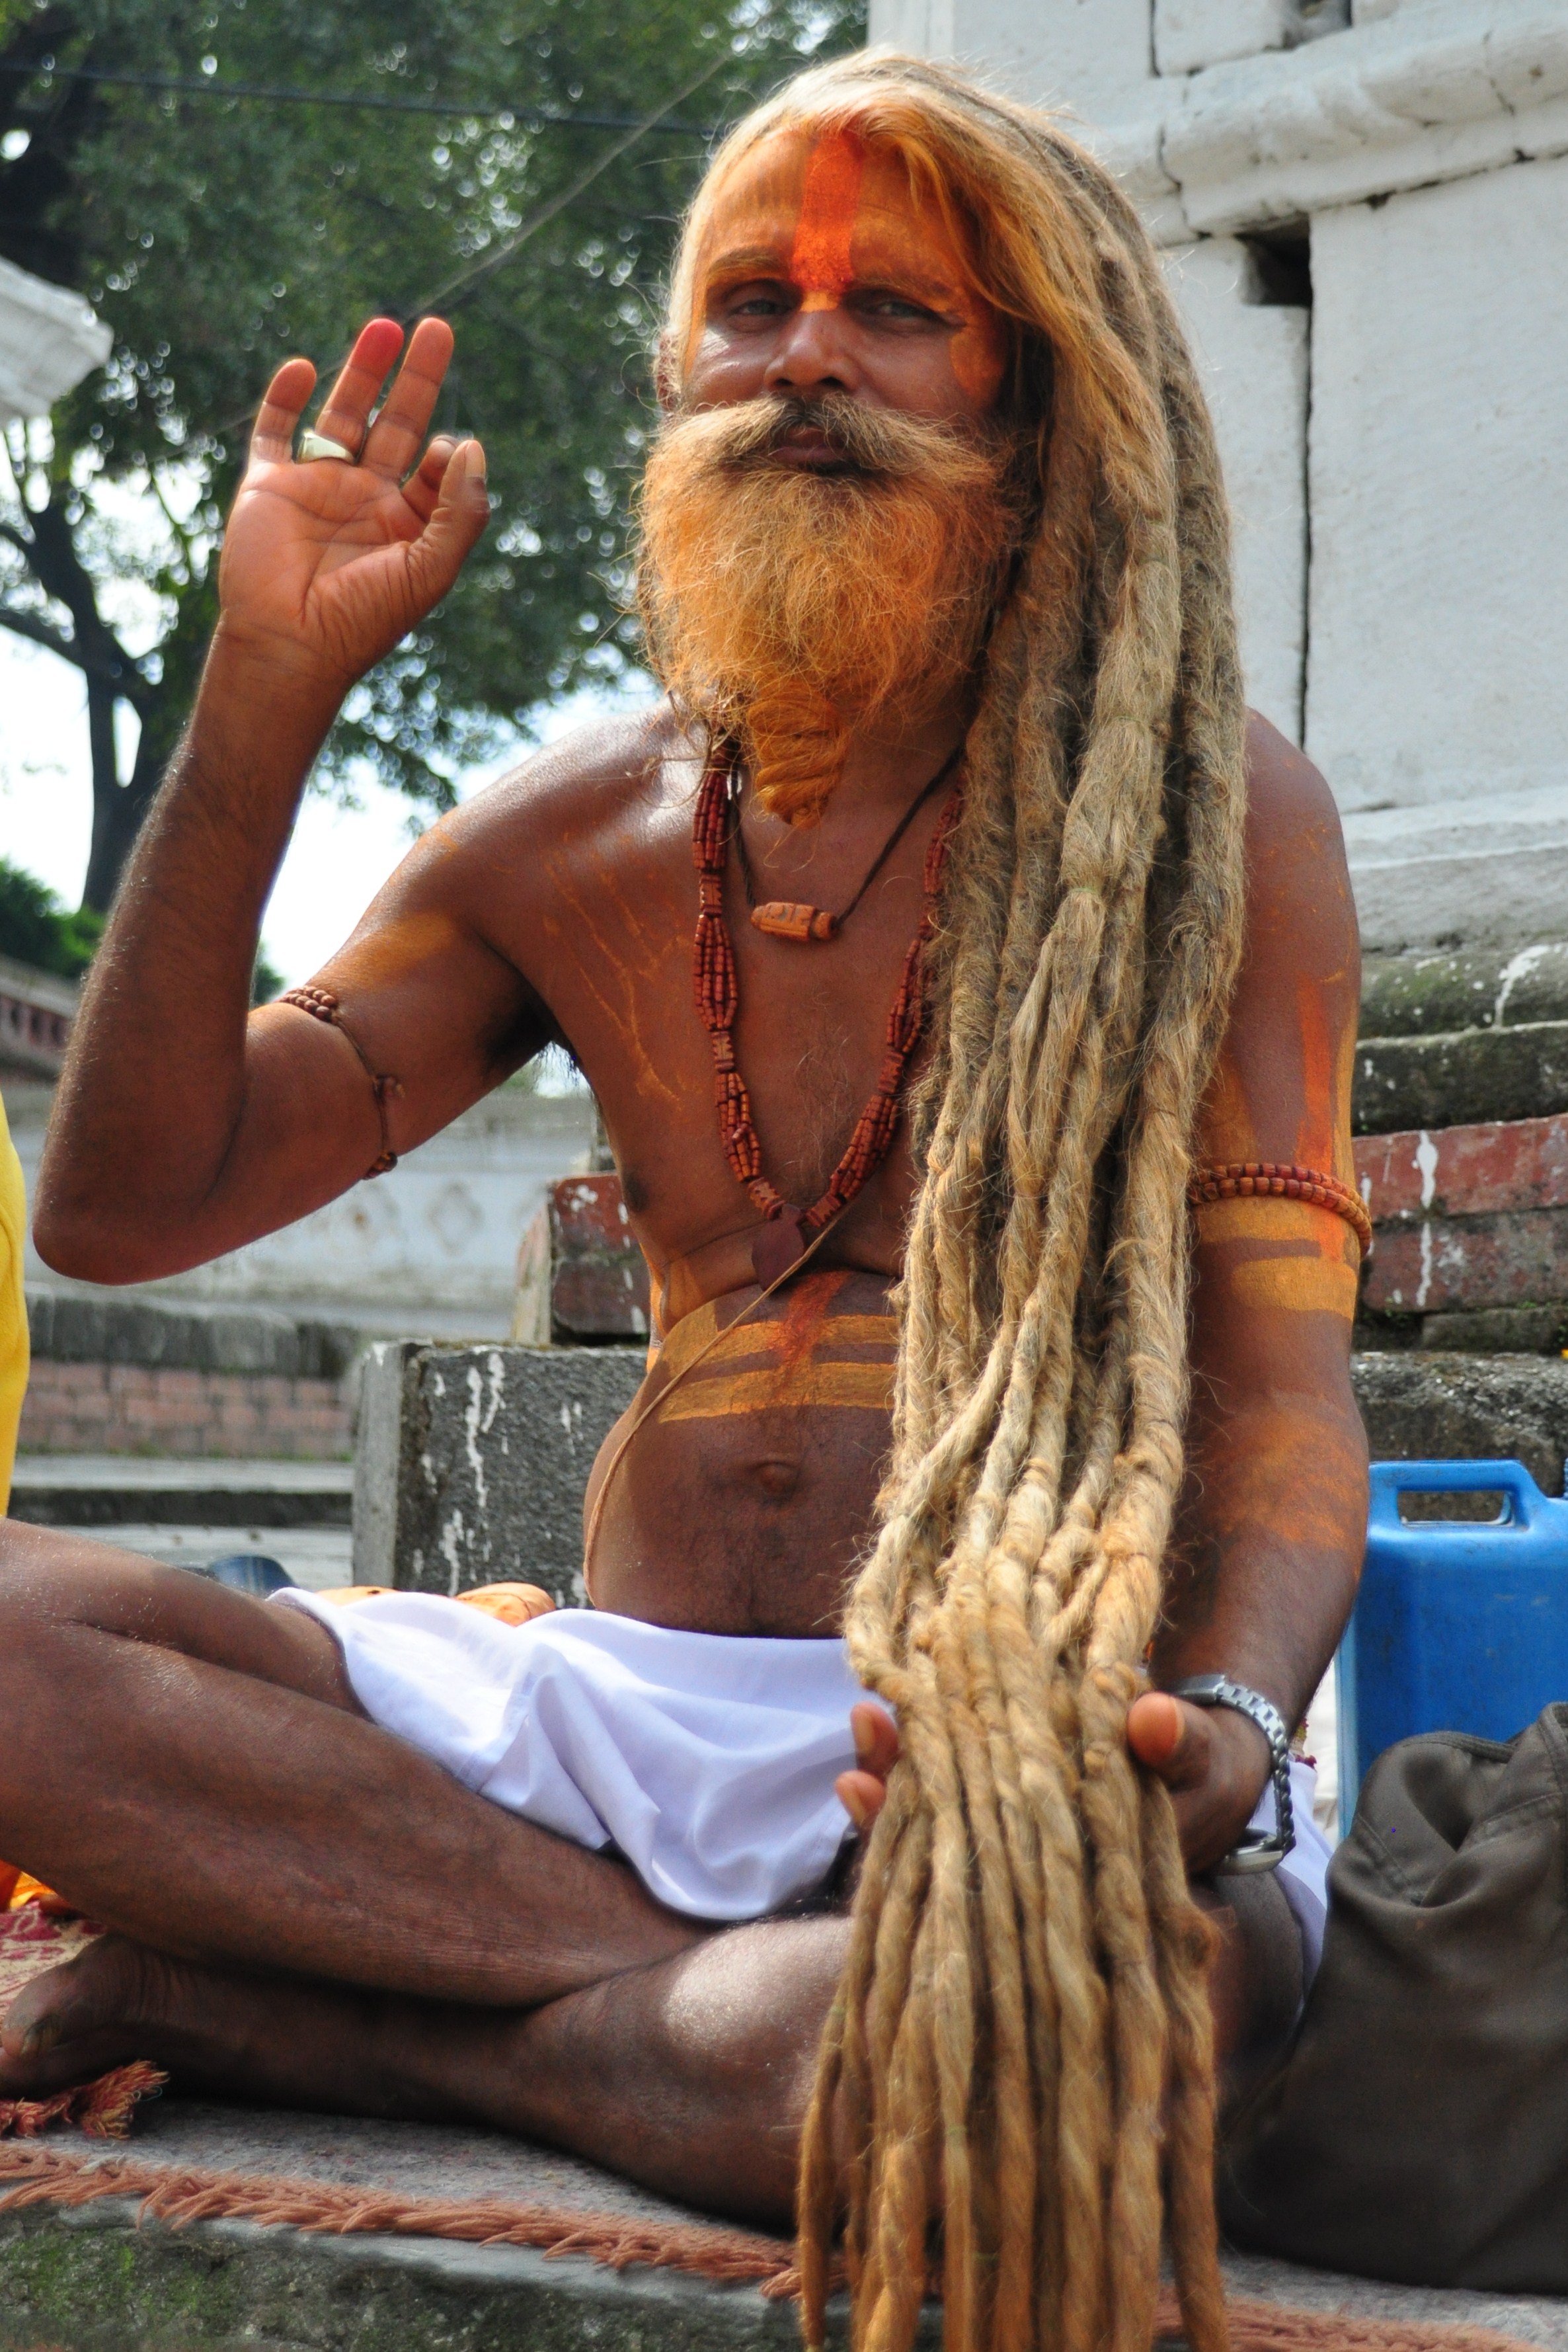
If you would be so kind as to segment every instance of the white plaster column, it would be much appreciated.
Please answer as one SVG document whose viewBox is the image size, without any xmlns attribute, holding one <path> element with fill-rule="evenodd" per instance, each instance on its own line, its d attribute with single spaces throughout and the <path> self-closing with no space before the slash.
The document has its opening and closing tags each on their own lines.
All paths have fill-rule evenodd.
<svg viewBox="0 0 1568 2352">
<path fill-rule="evenodd" d="M 1308 391 L 1309 310 L 1262 300 L 1254 257 L 1238 238 L 1215 237 L 1167 256 L 1167 270 L 1210 404 L 1233 520 L 1234 572 L 1242 662 L 1249 702 L 1293 741 L 1301 741 L 1307 546 L 1305 457 Z"/>
<path fill-rule="evenodd" d="M 1307 750 L 1328 775 L 1345 816 L 1365 945 L 1390 948 L 1454 935 L 1481 942 L 1568 933 L 1568 159 L 1531 162 L 1317 215 L 1313 223 L 1311 646 L 1307 690 Z"/>
</svg>

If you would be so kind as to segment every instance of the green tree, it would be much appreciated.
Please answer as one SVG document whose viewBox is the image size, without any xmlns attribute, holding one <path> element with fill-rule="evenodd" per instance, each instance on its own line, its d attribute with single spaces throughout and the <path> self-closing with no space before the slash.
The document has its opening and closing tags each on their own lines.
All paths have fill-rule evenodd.
<svg viewBox="0 0 1568 2352">
<path fill-rule="evenodd" d="M 299 349 L 329 371 L 363 316 L 444 310 L 459 346 L 438 425 L 484 437 L 496 509 L 490 531 L 447 604 L 361 686 L 337 729 L 323 771 L 340 779 L 357 759 L 426 807 L 450 804 L 455 773 L 528 724 L 541 701 L 622 671 L 636 647 L 618 596 L 627 498 L 649 426 L 648 343 L 673 232 L 708 152 L 702 128 L 728 119 L 810 55 L 862 37 L 862 0 L 90 0 L 0 1 L 0 254 L 89 298 L 116 337 L 110 364 L 57 405 L 48 427 L 10 430 L 11 501 L 0 507 L 0 625 L 50 647 L 84 672 L 94 778 L 94 837 L 82 903 L 103 911 L 183 725 L 213 619 L 215 546 L 256 396 L 276 362 Z M 160 617 L 154 644 L 133 652 L 106 614 L 107 589 L 139 581 Z M 140 744 L 129 776 L 117 765 L 115 713 L 124 702 L 140 719 Z M 126 528 L 129 492 L 158 528 Z M 313 94 L 308 104 L 235 87 Z"/>
</svg>

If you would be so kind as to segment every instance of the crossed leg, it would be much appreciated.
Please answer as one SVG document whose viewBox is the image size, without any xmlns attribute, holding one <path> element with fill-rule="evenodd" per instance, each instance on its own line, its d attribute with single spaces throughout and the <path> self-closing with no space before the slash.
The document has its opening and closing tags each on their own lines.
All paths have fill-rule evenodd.
<svg viewBox="0 0 1568 2352">
<path fill-rule="evenodd" d="M 843 1959 L 848 1923 L 836 1915 L 776 1919 L 716 1932 L 662 1908 L 622 1864 L 587 1853 L 495 1807 L 361 1717 L 330 1637 L 316 1622 L 87 1542 L 11 1525 L 0 1536 L 0 1853 L 32 1871 L 115 1932 L 78 1962 L 35 1981 L 11 2008 L 0 2043 L 0 2096 L 36 2094 L 134 2055 L 165 2063 L 183 2084 L 284 2105 L 488 2124 L 570 2149 L 679 2200 L 776 2226 L 791 2218 L 797 2142 L 818 2040 Z M 1223 1917 L 1216 2016 L 1227 2047 L 1255 2042 L 1289 1977 L 1293 1932 L 1275 1889 L 1260 1888 L 1249 1918 Z"/>
</svg>

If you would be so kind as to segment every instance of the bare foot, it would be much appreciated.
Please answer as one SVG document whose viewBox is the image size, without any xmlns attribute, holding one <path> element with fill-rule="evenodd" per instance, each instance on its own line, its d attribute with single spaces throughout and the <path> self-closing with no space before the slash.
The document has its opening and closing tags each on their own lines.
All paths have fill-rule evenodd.
<svg viewBox="0 0 1568 2352">
<path fill-rule="evenodd" d="M 105 1936 L 72 1960 L 31 1980 L 14 2000 L 0 2027 L 0 2096 L 43 2096 L 137 2058 L 152 2061 L 176 2077 L 181 2085 L 282 2105 L 337 2106 L 361 2113 L 409 2112 L 409 2087 L 386 2061 L 388 2011 L 424 2005 L 278 1977 L 235 1972 L 174 1959 L 117 1936 Z"/>
</svg>

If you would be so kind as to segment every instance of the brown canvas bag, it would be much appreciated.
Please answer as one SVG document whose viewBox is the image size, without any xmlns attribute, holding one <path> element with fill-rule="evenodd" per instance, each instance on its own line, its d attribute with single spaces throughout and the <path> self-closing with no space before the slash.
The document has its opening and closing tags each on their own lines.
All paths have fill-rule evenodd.
<svg viewBox="0 0 1568 2352">
<path fill-rule="evenodd" d="M 1287 2060 L 1228 2125 L 1218 2179 L 1223 2226 L 1234 2243 L 1291 2259 L 1398 2282 L 1558 2294 L 1568 2292 L 1568 1705 L 1557 1704 L 1506 1745 L 1448 1732 L 1413 1738 L 1384 1754 L 1366 1774 L 1352 1830 L 1329 1865 L 1330 1908 L 1322 1960 Z"/>
</svg>

